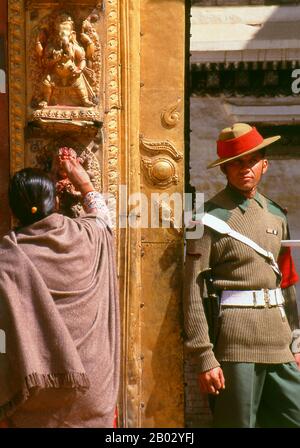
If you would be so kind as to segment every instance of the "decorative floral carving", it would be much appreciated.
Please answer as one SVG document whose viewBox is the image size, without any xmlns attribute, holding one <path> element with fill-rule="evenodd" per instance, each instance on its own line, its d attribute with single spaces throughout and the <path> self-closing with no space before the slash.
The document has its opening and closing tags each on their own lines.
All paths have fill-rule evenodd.
<svg viewBox="0 0 300 448">
<path fill-rule="evenodd" d="M 172 128 L 176 126 L 179 122 L 181 118 L 181 114 L 177 109 L 181 102 L 181 98 L 178 98 L 177 102 L 166 109 L 161 113 L 161 117 L 162 125 L 167 128 Z"/>
<path fill-rule="evenodd" d="M 170 156 L 175 160 L 177 161 L 183 158 L 182 157 L 182 156 L 171 142 L 167 140 L 161 141 L 162 140 L 157 140 L 147 139 L 142 136 L 141 137 L 141 148 L 153 154 L 162 153 L 168 154 Z"/>
<path fill-rule="evenodd" d="M 158 140 L 146 139 L 141 136 L 141 150 L 155 155 L 151 158 L 144 156 L 141 157 L 142 166 L 147 179 L 154 185 L 160 188 L 166 188 L 172 184 L 177 184 L 179 179 L 177 173 L 175 164 L 173 160 L 177 162 L 182 159 L 182 156 L 171 142 L 167 140 L 163 141 Z M 166 154 L 165 158 L 159 155 L 159 154 Z"/>
<path fill-rule="evenodd" d="M 25 63 L 24 40 L 24 29 L 23 0 L 9 0 L 8 5 L 9 29 L 9 81 L 10 135 L 10 169 L 12 174 L 24 167 L 24 141 L 25 107 L 25 76 L 24 67 Z"/>
<path fill-rule="evenodd" d="M 177 184 L 179 179 L 176 173 L 176 169 L 175 165 L 171 160 L 167 158 L 157 157 L 152 158 L 142 157 L 142 163 L 145 169 L 144 171 L 147 175 L 150 182 L 159 187 L 167 187 L 172 184 Z"/>
<path fill-rule="evenodd" d="M 41 119 L 54 121 L 52 119 L 61 120 L 73 120 L 84 121 L 84 120 L 88 121 L 100 122 L 102 117 L 97 110 L 84 110 L 80 109 L 72 110 L 54 109 L 50 108 L 44 108 L 40 110 L 36 110 L 33 114 L 33 120 L 37 120 Z"/>
<path fill-rule="evenodd" d="M 119 152 L 120 130 L 120 110 L 121 106 L 120 83 L 120 73 L 119 28 L 118 24 L 119 20 L 119 9 L 118 0 L 107 0 L 106 5 L 107 42 L 106 59 L 106 77 L 105 81 L 106 87 L 105 109 L 107 112 L 104 121 L 104 131 L 107 137 L 104 143 L 105 151 L 105 167 L 107 174 L 107 190 L 116 197 L 118 189 L 119 179 Z"/>
</svg>

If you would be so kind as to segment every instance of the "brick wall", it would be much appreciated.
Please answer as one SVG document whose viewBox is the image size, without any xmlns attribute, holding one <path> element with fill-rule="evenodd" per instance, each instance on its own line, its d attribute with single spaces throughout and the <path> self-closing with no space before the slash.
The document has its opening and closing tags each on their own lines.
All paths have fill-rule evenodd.
<svg viewBox="0 0 300 448">
<path fill-rule="evenodd" d="M 191 428 L 207 428 L 211 427 L 212 419 L 211 413 L 209 407 L 208 401 L 206 395 L 201 394 L 198 383 L 198 376 L 197 367 L 196 363 L 189 359 L 186 359 L 184 364 L 185 386 L 185 417 L 186 427 Z"/>
</svg>

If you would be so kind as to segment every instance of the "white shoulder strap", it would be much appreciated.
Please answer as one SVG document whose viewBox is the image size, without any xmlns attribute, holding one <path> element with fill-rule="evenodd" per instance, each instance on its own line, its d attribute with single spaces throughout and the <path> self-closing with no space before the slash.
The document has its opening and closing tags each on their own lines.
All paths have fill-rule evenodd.
<svg viewBox="0 0 300 448">
<path fill-rule="evenodd" d="M 253 249 L 258 253 L 268 259 L 272 268 L 277 274 L 281 275 L 278 265 L 275 260 L 272 252 L 266 250 L 261 247 L 251 239 L 233 230 L 227 223 L 220 219 L 208 213 L 204 213 L 204 214 L 200 220 L 202 224 L 207 226 L 218 232 L 218 233 L 225 234 L 247 245 Z"/>
</svg>

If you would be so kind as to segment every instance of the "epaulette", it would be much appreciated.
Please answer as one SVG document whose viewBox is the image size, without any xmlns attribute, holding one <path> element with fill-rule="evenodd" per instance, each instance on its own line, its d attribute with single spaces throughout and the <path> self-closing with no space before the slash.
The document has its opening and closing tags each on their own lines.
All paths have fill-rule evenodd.
<svg viewBox="0 0 300 448">
<path fill-rule="evenodd" d="M 231 215 L 231 212 L 227 209 L 222 207 L 218 204 L 215 203 L 211 201 L 207 201 L 204 205 L 204 211 L 226 222 L 228 221 Z"/>
<path fill-rule="evenodd" d="M 285 220 L 287 219 L 286 214 L 287 216 L 287 210 L 288 209 L 284 208 L 274 201 L 268 197 L 264 195 L 263 195 L 266 200 L 267 204 L 267 209 L 268 207 L 269 212 L 273 214 L 281 217 L 285 219 Z"/>
</svg>

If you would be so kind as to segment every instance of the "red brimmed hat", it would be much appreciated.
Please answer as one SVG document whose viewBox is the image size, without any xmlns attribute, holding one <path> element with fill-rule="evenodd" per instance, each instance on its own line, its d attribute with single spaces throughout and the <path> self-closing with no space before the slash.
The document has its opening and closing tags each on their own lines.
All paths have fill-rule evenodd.
<svg viewBox="0 0 300 448">
<path fill-rule="evenodd" d="M 207 166 L 207 168 L 212 168 L 259 150 L 281 138 L 280 136 L 275 136 L 264 139 L 254 126 L 253 127 L 245 123 L 237 123 L 230 127 L 224 128 L 220 134 L 217 143 L 217 153 L 219 158 Z"/>
</svg>

